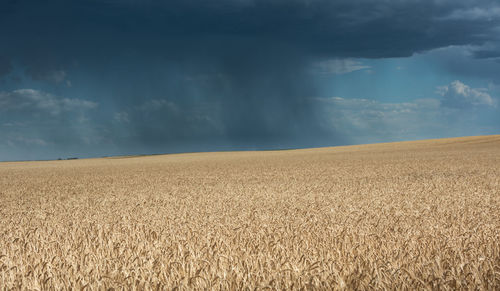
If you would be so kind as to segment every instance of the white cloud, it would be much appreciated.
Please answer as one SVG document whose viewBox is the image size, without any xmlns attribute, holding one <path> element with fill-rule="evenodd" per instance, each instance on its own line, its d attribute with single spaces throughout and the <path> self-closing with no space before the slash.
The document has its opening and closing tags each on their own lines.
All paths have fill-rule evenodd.
<svg viewBox="0 0 500 291">
<path fill-rule="evenodd" d="M 49 143 L 44 140 L 39 138 L 29 138 L 21 136 L 14 136 L 16 137 L 11 137 L 7 140 L 6 144 L 12 147 L 15 147 L 19 145 L 28 145 L 43 146 L 47 146 L 48 144 Z"/>
<path fill-rule="evenodd" d="M 371 69 L 371 66 L 364 65 L 362 62 L 356 60 L 350 59 L 333 59 L 325 61 L 318 62 L 313 65 L 312 72 L 320 74 L 345 74 L 361 70 Z"/>
<path fill-rule="evenodd" d="M 2 124 L 2 127 L 10 128 L 13 127 L 24 127 L 28 125 L 24 122 L 15 121 L 13 122 L 6 122 Z"/>
<path fill-rule="evenodd" d="M 130 121 L 129 114 L 127 112 L 123 111 L 121 112 L 115 112 L 113 118 L 115 122 L 122 123 L 129 123 Z"/>
<path fill-rule="evenodd" d="M 172 102 L 168 101 L 164 99 L 154 99 L 146 102 L 142 104 L 139 108 L 139 109 L 143 111 L 150 112 L 159 110 L 163 110 L 167 109 L 168 111 L 177 112 L 179 111 L 178 107 Z"/>
<path fill-rule="evenodd" d="M 46 80 L 51 81 L 57 83 L 64 81 L 67 75 L 65 71 L 63 70 L 54 70 L 47 73 Z"/>
<path fill-rule="evenodd" d="M 448 85 L 442 86 L 437 88 L 437 93 L 443 97 L 442 105 L 447 107 L 454 108 L 464 108 L 472 106 L 485 106 L 496 107 L 496 100 L 489 95 L 488 89 L 484 88 L 472 88 L 465 84 L 457 80 Z"/>
<path fill-rule="evenodd" d="M 416 128 L 409 128 L 415 126 L 419 127 L 428 125 L 429 114 L 434 115 L 439 107 L 439 101 L 435 99 L 421 99 L 413 102 L 397 103 L 384 103 L 373 100 L 363 99 L 347 99 L 339 97 L 320 99 L 321 102 L 331 105 L 328 110 L 333 125 L 339 130 L 345 130 L 359 132 L 361 131 L 373 135 L 377 135 L 386 136 L 389 132 L 394 136 L 398 136 L 406 134 L 410 131 L 415 131 Z"/>
<path fill-rule="evenodd" d="M 487 8 L 479 7 L 475 7 L 467 9 L 462 9 L 456 10 L 441 19 L 442 20 L 484 20 L 491 21 L 500 18 L 500 6 L 493 6 Z"/>
<path fill-rule="evenodd" d="M 80 99 L 62 98 L 56 96 L 42 91 L 30 89 L 19 89 L 9 92 L 0 92 L 0 111 L 28 111 L 45 112 L 54 115 L 58 115 L 63 112 L 92 109 L 98 106 L 98 104 L 94 102 Z"/>
<path fill-rule="evenodd" d="M 34 66 L 36 67 L 31 67 L 26 70 L 26 73 L 30 76 L 31 76 L 33 80 L 41 81 L 45 81 L 58 84 L 61 83 L 66 80 L 67 76 L 67 75 L 66 71 L 59 69 L 49 69 L 41 67 L 38 67 Z"/>
<path fill-rule="evenodd" d="M 478 126 L 476 122 L 478 117 L 477 112 L 472 111 L 466 112 L 458 108 L 445 107 L 439 99 L 431 98 L 414 100 L 410 102 L 394 103 L 387 103 L 366 99 L 350 99 L 338 97 L 316 98 L 321 103 L 322 113 L 322 118 L 325 122 L 324 127 L 333 128 L 336 132 L 345 137 L 353 143 L 363 143 L 430 138 L 438 138 L 446 136 L 458 136 L 484 134 L 492 134 L 492 128 Z"/>
</svg>

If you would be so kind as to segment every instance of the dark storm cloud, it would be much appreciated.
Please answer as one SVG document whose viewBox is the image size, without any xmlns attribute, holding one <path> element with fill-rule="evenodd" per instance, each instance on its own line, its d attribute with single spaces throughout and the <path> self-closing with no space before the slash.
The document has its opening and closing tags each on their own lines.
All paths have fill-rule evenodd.
<svg viewBox="0 0 500 291">
<path fill-rule="evenodd" d="M 106 127 L 112 138 L 122 143 L 135 142 L 161 147 L 174 141 L 198 142 L 213 139 L 227 141 L 232 144 L 266 147 L 294 145 L 298 146 L 342 143 L 342 138 L 329 128 L 325 128 L 316 116 L 317 105 L 310 97 L 316 95 L 310 64 L 336 58 L 376 58 L 405 57 L 419 52 L 452 45 L 481 45 L 496 38 L 500 19 L 492 12 L 500 6 L 494 1 L 370 1 L 290 0 L 146 1 L 102 0 L 70 1 L 56 0 L 34 1 L 9 0 L 0 5 L 0 55 L 11 56 L 0 60 L 0 75 L 10 72 L 12 62 L 22 68 L 31 79 L 57 86 L 70 83 L 72 76 L 78 75 L 101 93 L 94 94 L 104 99 L 92 100 L 102 105 L 102 116 L 96 116 L 96 121 Z M 156 103 L 158 108 L 146 112 L 143 108 Z"/>
<path fill-rule="evenodd" d="M 56 72 L 61 72 L 72 60 L 86 57 L 101 60 L 124 53 L 128 50 L 139 51 L 142 55 L 154 54 L 176 59 L 188 58 L 199 53 L 199 58 L 224 59 L 229 54 L 252 58 L 262 56 L 269 59 L 278 51 L 294 50 L 301 57 L 323 58 L 338 57 L 380 58 L 385 57 L 406 57 L 418 52 L 451 45 L 481 44 L 497 37 L 497 29 L 500 19 L 489 12 L 499 8 L 495 1 L 375 1 L 280 0 L 158 1 L 58 1 L 54 0 L 38 1 L 10 1 L 4 4 L 1 13 L 2 34 L 8 41 L 2 42 L 1 49 L 12 53 L 28 68 L 27 73 L 41 81 Z"/>
<path fill-rule="evenodd" d="M 474 54 L 474 57 L 481 59 L 489 59 L 500 58 L 500 45 L 497 49 L 481 50 L 475 50 L 473 54 Z"/>
<path fill-rule="evenodd" d="M 0 78 L 8 74 L 12 71 L 13 67 L 10 61 L 10 60 L 5 57 L 0 56 Z"/>
<path fill-rule="evenodd" d="M 111 52 L 113 48 L 130 47 L 156 51 L 166 49 L 166 44 L 184 46 L 203 44 L 210 53 L 220 52 L 221 42 L 229 44 L 243 40 L 252 40 L 268 43 L 278 43 L 301 50 L 303 54 L 354 57 L 393 57 L 410 56 L 412 53 L 450 45 L 480 44 L 497 36 L 496 27 L 499 23 L 499 18 L 487 11 L 494 11 L 499 6 L 492 1 L 385 1 L 269 0 L 169 1 L 11 1 L 4 10 L 4 32 L 15 40 L 37 44 L 43 53 L 57 52 L 67 56 L 73 52 L 65 49 L 86 50 L 88 54 Z"/>
</svg>

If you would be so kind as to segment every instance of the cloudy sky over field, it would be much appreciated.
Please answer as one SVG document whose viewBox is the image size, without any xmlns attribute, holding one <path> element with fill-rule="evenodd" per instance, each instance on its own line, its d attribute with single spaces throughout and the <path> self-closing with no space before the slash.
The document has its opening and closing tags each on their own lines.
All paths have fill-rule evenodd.
<svg viewBox="0 0 500 291">
<path fill-rule="evenodd" d="M 15 160 L 196 151 L 310 147 L 500 133 L 500 1 L 340 0 L 197 0 L 88 0 L 74 1 L 52 0 L 7 0 L 0 2 L 0 160 Z"/>
</svg>

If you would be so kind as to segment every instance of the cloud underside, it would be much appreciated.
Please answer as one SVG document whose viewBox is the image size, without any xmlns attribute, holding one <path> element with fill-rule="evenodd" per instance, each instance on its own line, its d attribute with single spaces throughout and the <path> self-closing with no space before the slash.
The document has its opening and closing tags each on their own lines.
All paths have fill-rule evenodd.
<svg viewBox="0 0 500 291">
<path fill-rule="evenodd" d="M 317 62 L 313 64 L 311 69 L 311 73 L 320 74 L 333 74 L 337 75 L 342 74 L 346 74 L 357 71 L 363 70 L 367 70 L 372 67 L 365 65 L 360 61 L 349 59 L 329 59 L 329 60 Z"/>
<path fill-rule="evenodd" d="M 86 1 L 86 3 L 53 1 L 9 1 L 0 13 L 0 32 L 6 41 L 1 46 L 1 52 L 24 63 L 28 72 L 34 79 L 61 82 L 66 77 L 64 69 L 73 61 L 73 57 L 107 62 L 109 58 L 124 54 L 131 56 L 136 53 L 175 59 L 227 59 L 244 57 L 269 59 L 286 51 L 289 55 L 324 59 L 339 58 L 368 58 L 407 57 L 415 53 L 452 45 L 481 45 L 497 41 L 500 5 L 496 2 L 483 0 L 477 1 L 369 1 L 290 0 L 218 1 L 151 1 Z M 495 55 L 496 47 L 490 45 L 488 52 L 478 52 L 477 56 Z"/>
</svg>

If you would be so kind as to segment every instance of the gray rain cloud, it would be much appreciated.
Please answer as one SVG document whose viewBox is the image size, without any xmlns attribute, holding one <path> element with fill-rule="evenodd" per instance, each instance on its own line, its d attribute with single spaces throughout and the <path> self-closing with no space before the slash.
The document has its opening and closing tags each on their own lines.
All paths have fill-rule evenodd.
<svg viewBox="0 0 500 291">
<path fill-rule="evenodd" d="M 2 116 L 2 122 L 13 124 L 17 122 L 47 124 L 43 129 L 17 129 L 18 141 L 40 140 L 47 144 L 63 144 L 77 155 L 82 146 L 89 155 L 225 149 L 256 149 L 335 145 L 351 142 L 341 131 L 324 120 L 322 103 L 313 98 L 319 94 L 315 82 L 316 73 L 342 74 L 369 69 L 354 58 L 385 58 L 408 57 L 416 53 L 449 46 L 476 46 L 476 58 L 494 57 L 499 53 L 491 43 L 498 40 L 499 4 L 495 1 L 415 1 L 352 1 L 300 0 L 136 1 L 100 0 L 66 1 L 59 0 L 31 1 L 10 0 L 0 5 L 0 79 L 23 76 L 23 87 L 4 89 L 0 101 L 5 112 L 9 106 L 19 111 Z M 488 102 L 482 93 L 469 93 L 467 101 Z M 58 120 L 64 117 L 65 123 L 53 122 L 54 116 Z M 1 132 L 4 138 L 7 134 L 4 128 Z M 72 96 L 86 96 L 84 100 Z"/>
</svg>

